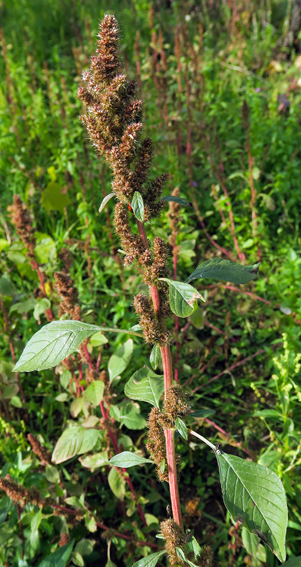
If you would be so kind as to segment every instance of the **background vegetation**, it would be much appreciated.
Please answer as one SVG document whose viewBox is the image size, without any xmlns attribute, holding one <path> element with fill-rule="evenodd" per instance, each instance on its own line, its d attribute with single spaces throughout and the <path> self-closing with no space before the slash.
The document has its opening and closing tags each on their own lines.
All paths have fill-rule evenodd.
<svg viewBox="0 0 301 567">
<path fill-rule="evenodd" d="M 64 247 L 70 251 L 70 272 L 78 292 L 84 321 L 110 327 L 128 328 L 138 323 L 131 304 L 134 292 L 142 287 L 139 273 L 124 266 L 110 219 L 112 201 L 100 215 L 97 211 L 104 195 L 110 192 L 110 173 L 95 154 L 77 117 L 84 111 L 75 93 L 94 47 L 98 24 L 105 13 L 113 13 L 120 22 L 122 58 L 130 78 L 137 78 L 145 112 L 145 133 L 153 139 L 156 149 L 154 173 L 169 172 L 168 193 L 178 187 L 181 196 L 193 201 L 194 209 L 180 209 L 175 228 L 168 210 L 149 230 L 173 243 L 176 273 L 182 282 L 200 261 L 219 255 L 247 264 L 262 262 L 257 280 L 240 288 L 216 282 L 196 286 L 208 300 L 187 320 L 170 321 L 174 334 L 173 353 L 180 382 L 188 388 L 193 409 L 207 407 L 216 411 L 212 418 L 197 420 L 196 430 L 227 447 L 227 451 L 267 465 L 279 475 L 286 488 L 289 506 L 288 555 L 301 555 L 301 463 L 300 368 L 301 278 L 300 233 L 301 61 L 297 3 L 268 0 L 139 1 L 7 0 L 0 2 L 1 38 L 0 73 L 0 260 L 1 264 L 0 453 L 1 479 L 8 475 L 23 486 L 37 488 L 44 497 L 52 496 L 59 508 L 67 505 L 77 511 L 85 499 L 86 521 L 75 521 L 71 513 L 62 516 L 30 504 L 18 507 L 2 491 L 0 503 L 0 561 L 6 567 L 48 566 L 47 557 L 63 543 L 73 542 L 71 561 L 76 565 L 103 565 L 108 552 L 108 565 L 132 566 L 133 559 L 147 553 L 147 545 L 137 548 L 135 540 L 156 543 L 157 521 L 167 516 L 168 489 L 155 480 L 149 465 L 130 473 L 140 504 L 145 508 L 147 527 L 143 527 L 135 503 L 122 482 L 118 498 L 108 479 L 107 466 L 93 467 L 88 455 L 46 468 L 33 453 L 27 435 L 31 433 L 51 452 L 64 428 L 75 415 L 69 412 L 77 392 L 71 373 L 62 366 L 54 370 L 17 375 L 10 371 L 30 337 L 45 323 L 49 307 L 58 318 L 60 298 L 53 286 L 55 272 L 65 267 Z M 177 442 L 182 457 L 181 496 L 186 523 L 200 541 L 213 545 L 215 566 L 279 565 L 270 550 L 251 549 L 240 527 L 233 525 L 223 506 L 214 455 L 191 439 Z M 43 292 L 37 271 L 31 268 L 23 244 L 13 226 L 10 207 L 17 193 L 29 208 L 36 232 L 35 254 L 44 282 Z M 134 337 L 134 354 L 111 392 L 116 404 L 123 403 L 125 381 L 148 360 L 150 349 Z M 140 403 L 140 427 L 118 422 L 123 448 L 135 447 L 145 454 L 147 405 Z M 106 369 L 111 356 L 125 340 L 124 335 L 108 336 L 110 342 L 88 346 L 90 354 L 99 357 L 99 369 Z M 79 386 L 85 386 L 85 364 L 74 373 Z M 99 407 L 91 412 L 100 419 Z"/>
</svg>

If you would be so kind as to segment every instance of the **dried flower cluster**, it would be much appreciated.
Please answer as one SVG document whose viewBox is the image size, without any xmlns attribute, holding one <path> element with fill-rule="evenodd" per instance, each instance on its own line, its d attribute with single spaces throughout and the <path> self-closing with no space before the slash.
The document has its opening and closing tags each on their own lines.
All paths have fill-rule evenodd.
<svg viewBox="0 0 301 567">
<path fill-rule="evenodd" d="M 27 256 L 33 269 L 36 267 L 33 263 L 34 259 L 34 249 L 36 244 L 35 231 L 32 225 L 32 220 L 30 217 L 26 206 L 18 195 L 14 195 L 14 201 L 13 205 L 9 206 L 8 210 L 11 214 L 11 222 L 15 225 L 17 233 L 20 237 L 24 245 L 27 250 Z"/>
<path fill-rule="evenodd" d="M 28 433 L 27 437 L 30 442 L 33 451 L 38 457 L 42 465 L 46 466 L 51 463 L 51 455 L 49 451 L 46 448 L 42 446 L 38 439 L 33 435 Z"/>
<path fill-rule="evenodd" d="M 183 528 L 176 523 L 173 519 L 168 519 L 160 523 L 161 533 L 165 540 L 165 548 L 168 554 L 169 560 L 171 566 L 178 566 L 183 565 L 183 563 L 178 556 L 176 552 L 176 548 L 183 548 L 186 543 L 186 537 L 184 533 Z"/>
<path fill-rule="evenodd" d="M 78 303 L 78 293 L 73 281 L 70 276 L 70 275 L 63 272 L 56 272 L 54 275 L 56 282 L 54 286 L 62 300 L 60 304 L 59 317 L 66 313 L 74 320 L 79 320 L 81 315 L 81 311 L 80 307 Z"/>
<path fill-rule="evenodd" d="M 7 496 L 12 500 L 18 504 L 23 508 L 27 504 L 31 503 L 31 504 L 39 506 L 41 508 L 45 505 L 45 501 L 40 495 L 37 489 L 33 487 L 29 488 L 24 487 L 11 480 L 10 476 L 6 475 L 5 479 L 0 478 L 0 489 L 6 492 Z"/>
<path fill-rule="evenodd" d="M 140 235 L 133 233 L 129 215 L 128 206 L 137 190 L 142 195 L 144 204 L 144 221 L 150 221 L 161 213 L 164 203 L 160 198 L 167 178 L 166 173 L 153 180 L 149 178 L 154 151 L 152 141 L 147 138 L 141 141 L 142 127 L 142 101 L 135 99 L 137 83 L 127 80 L 127 76 L 120 72 L 120 63 L 118 49 L 119 29 L 116 19 L 108 14 L 101 23 L 96 55 L 92 57 L 90 70 L 83 74 L 84 85 L 79 88 L 78 95 L 87 108 L 87 114 L 81 117 L 96 150 L 105 157 L 113 172 L 112 188 L 118 201 L 115 207 L 114 221 L 116 232 L 120 238 L 125 255 L 125 263 L 129 265 L 135 261 L 144 271 L 144 282 L 150 286 L 157 282 L 158 278 L 169 276 L 167 265 L 168 259 L 171 254 L 170 246 L 166 244 L 159 238 L 155 238 L 152 247 L 142 239 Z M 145 296 L 140 295 L 135 298 L 134 305 L 141 318 L 141 322 L 147 342 L 156 343 L 162 346 L 169 341 L 170 335 L 159 321 L 170 313 L 167 296 L 168 290 L 166 285 L 160 285 L 160 314 L 155 313 L 151 301 Z"/>
</svg>

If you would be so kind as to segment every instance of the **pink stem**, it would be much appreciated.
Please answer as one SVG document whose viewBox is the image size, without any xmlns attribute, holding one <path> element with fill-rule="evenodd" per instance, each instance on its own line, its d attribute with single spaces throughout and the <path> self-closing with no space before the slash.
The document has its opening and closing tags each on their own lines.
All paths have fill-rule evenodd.
<svg viewBox="0 0 301 567">
<path fill-rule="evenodd" d="M 268 305 L 271 305 L 271 302 L 267 300 L 266 300 L 259 296 L 254 294 L 255 293 L 244 291 L 242 290 L 233 286 L 227 285 L 220 285 L 221 288 L 225 289 L 229 289 L 235 291 L 236 291 L 242 294 L 247 295 L 253 298 L 253 299 L 261 301 Z M 217 287 L 213 284 L 212 284 L 208 286 L 212 288 Z"/>
<path fill-rule="evenodd" d="M 208 424 L 212 426 L 217 430 L 230 439 L 231 439 L 231 435 L 217 425 L 217 424 L 206 418 L 205 420 Z M 238 447 L 252 458 L 253 458 L 251 454 L 248 450 L 243 447 L 241 442 L 235 442 L 235 445 Z"/>
</svg>

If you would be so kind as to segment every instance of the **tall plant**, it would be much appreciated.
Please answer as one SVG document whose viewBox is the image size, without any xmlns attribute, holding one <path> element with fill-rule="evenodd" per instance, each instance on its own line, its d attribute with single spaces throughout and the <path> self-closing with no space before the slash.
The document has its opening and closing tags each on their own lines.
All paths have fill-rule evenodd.
<svg viewBox="0 0 301 567">
<path fill-rule="evenodd" d="M 82 397 L 94 406 L 100 403 L 104 423 L 116 454 L 110 461 L 111 465 L 123 469 L 147 462 L 156 463 L 158 479 L 169 483 L 172 517 L 161 523 L 161 538 L 165 540 L 165 548 L 136 563 L 135 566 L 155 566 L 163 554 L 167 553 L 170 565 L 211 566 L 213 553 L 209 547 L 200 548 L 194 537 L 185 532 L 182 519 L 178 480 L 179 458 L 176 453 L 175 438 L 176 431 L 187 441 L 190 416 L 205 417 L 209 411 L 202 408 L 192 413 L 183 387 L 174 381 L 171 351 L 171 333 L 167 330 L 166 319 L 173 313 L 178 317 L 187 317 L 192 314 L 202 296 L 189 282 L 196 279 L 209 277 L 242 285 L 256 278 L 258 265 L 246 266 L 218 257 L 201 263 L 184 283 L 170 279 L 169 261 L 172 254 L 171 246 L 157 235 L 151 240 L 146 231 L 147 225 L 160 214 L 168 201 L 184 206 L 192 206 L 189 200 L 173 195 L 161 197 L 168 174 L 153 179 L 150 174 L 154 151 L 152 141 L 148 138 L 142 139 L 143 121 L 143 103 L 136 97 L 136 83 L 122 73 L 118 44 L 119 32 L 117 20 L 108 14 L 101 23 L 96 54 L 91 57 L 91 69 L 83 74 L 83 84 L 77 93 L 88 111 L 81 119 L 97 152 L 104 157 L 113 171 L 112 191 L 101 204 L 100 212 L 111 197 L 116 200 L 114 218 L 115 229 L 121 241 L 125 264 L 138 266 L 149 294 L 138 293 L 134 298 L 134 307 L 139 318 L 143 336 L 134 330 L 122 331 L 140 336 L 152 345 L 151 362 L 153 370 L 147 367 L 138 370 L 125 386 L 125 393 L 129 399 L 149 402 L 153 407 L 149 416 L 147 445 L 151 461 L 128 451 L 120 452 L 114 428 L 109 422 L 110 403 L 105 393 L 105 379 L 99 379 L 98 365 L 94 368 L 85 341 L 98 331 L 120 331 L 83 323 L 69 311 L 74 320 L 61 319 L 48 324 L 32 337 L 14 369 L 19 372 L 50 368 L 58 364 L 80 348 L 82 358 L 90 368 L 90 384 Z M 214 450 L 218 463 L 224 502 L 235 522 L 242 523 L 257 541 L 258 537 L 270 547 L 281 561 L 285 561 L 285 538 L 287 523 L 287 509 L 284 489 L 278 477 L 267 468 L 225 453 L 194 431 L 189 431 Z M 143 523 L 145 519 L 129 477 L 125 475 Z M 164 376 L 155 374 L 161 356 Z M 72 431 L 64 440 L 74 444 Z M 55 462 L 59 462 L 57 445 L 53 458 Z M 159 403 L 164 391 L 164 402 Z"/>
</svg>

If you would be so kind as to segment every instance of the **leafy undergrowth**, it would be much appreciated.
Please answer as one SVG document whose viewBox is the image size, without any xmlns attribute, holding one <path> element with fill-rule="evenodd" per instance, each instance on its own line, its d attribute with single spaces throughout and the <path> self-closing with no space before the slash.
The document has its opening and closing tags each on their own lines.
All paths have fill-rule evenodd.
<svg viewBox="0 0 301 567">
<path fill-rule="evenodd" d="M 147 458 L 145 429 L 149 408 L 144 400 L 137 404 L 124 389 L 135 372 L 146 364 L 162 372 L 161 358 L 142 341 L 132 303 L 134 292 L 145 289 L 139 271 L 126 267 L 112 225 L 113 199 L 98 213 L 103 197 L 111 192 L 109 169 L 95 156 L 78 119 L 83 110 L 76 94 L 83 67 L 87 68 L 99 21 L 107 10 L 117 16 L 122 30 L 122 58 L 131 78 L 137 78 L 146 116 L 146 134 L 152 136 L 156 149 L 154 174 L 169 172 L 165 195 L 179 187 L 179 195 L 193 204 L 179 209 L 167 202 L 161 220 L 147 225 L 147 233 L 169 239 L 175 256 L 170 278 L 185 281 L 200 263 L 215 257 L 237 261 L 245 267 L 260 264 L 257 278 L 240 287 L 228 282 L 193 280 L 197 292 L 205 299 L 188 318 L 170 319 L 169 327 L 173 334 L 172 351 L 178 381 L 186 387 L 192 408 L 214 410 L 215 414 L 193 419 L 193 428 L 222 446 L 228 454 L 253 460 L 277 473 L 286 489 L 289 509 L 287 556 L 301 556 L 301 516 L 300 329 L 301 316 L 300 195 L 300 113 L 301 61 L 297 36 L 294 49 L 285 45 L 286 3 L 266 2 L 235 12 L 224 3 L 194 2 L 150 3 L 139 0 L 128 2 L 28 2 L 0 5 L 2 25 L 0 67 L 0 165 L 1 219 L 0 408 L 1 480 L 8 478 L 29 490 L 38 489 L 41 501 L 35 501 L 31 492 L 17 505 L 2 491 L 0 503 L 0 562 L 10 567 L 65 565 L 69 561 L 78 566 L 106 564 L 131 567 L 134 561 L 161 545 L 156 537 L 159 522 L 168 516 L 169 488 L 156 479 L 152 463 L 129 469 L 136 497 L 123 475 L 108 463 L 115 453 L 107 433 L 108 427 L 99 405 L 105 390 L 110 399 L 110 415 L 121 447 Z M 199 542 L 213 546 L 214 566 L 276 565 L 280 564 L 267 546 L 231 520 L 223 505 L 216 456 L 190 435 L 186 441 L 178 437 L 177 450 L 182 457 L 180 490 L 186 528 L 193 530 Z M 62 294 L 55 284 L 55 272 L 70 274 L 78 294 L 83 323 L 126 331 L 132 327 L 133 336 L 96 330 L 86 344 L 89 357 L 102 375 L 101 388 L 92 387 L 88 358 L 81 362 L 77 353 L 54 369 L 15 374 L 12 369 L 30 338 L 50 320 L 50 309 L 56 321 L 61 315 Z M 33 220 L 35 266 L 12 222 L 13 194 L 19 194 Z M 34 435 L 46 450 L 44 457 L 34 453 L 27 434 Z M 145 526 L 138 509 L 144 510 Z"/>
</svg>

